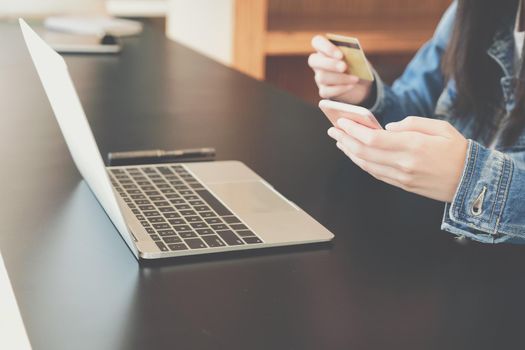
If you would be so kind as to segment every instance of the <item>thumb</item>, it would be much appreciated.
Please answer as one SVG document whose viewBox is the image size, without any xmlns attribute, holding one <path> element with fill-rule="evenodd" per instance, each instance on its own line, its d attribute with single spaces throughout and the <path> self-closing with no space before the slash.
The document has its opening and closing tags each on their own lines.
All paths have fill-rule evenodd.
<svg viewBox="0 0 525 350">
<path fill-rule="evenodd" d="M 386 130 L 395 132 L 412 131 L 418 132 L 430 135 L 439 136 L 447 136 L 451 134 L 450 129 L 450 124 L 446 121 L 422 117 L 409 116 L 402 120 L 398 122 L 393 122 L 386 125 L 385 128 Z"/>
</svg>

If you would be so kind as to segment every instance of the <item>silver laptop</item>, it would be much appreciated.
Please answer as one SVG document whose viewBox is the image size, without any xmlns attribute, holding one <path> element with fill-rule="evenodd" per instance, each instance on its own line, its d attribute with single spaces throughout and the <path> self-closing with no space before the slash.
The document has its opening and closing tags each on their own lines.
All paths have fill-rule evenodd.
<svg viewBox="0 0 525 350">
<path fill-rule="evenodd" d="M 24 39 L 73 159 L 81 174 L 132 252 L 139 259 L 150 259 L 290 245 L 328 241 L 333 238 L 333 234 L 282 195 L 245 165 L 237 161 L 226 161 L 114 167 L 105 167 L 63 58 L 45 43 L 21 18 L 20 23 Z"/>
</svg>

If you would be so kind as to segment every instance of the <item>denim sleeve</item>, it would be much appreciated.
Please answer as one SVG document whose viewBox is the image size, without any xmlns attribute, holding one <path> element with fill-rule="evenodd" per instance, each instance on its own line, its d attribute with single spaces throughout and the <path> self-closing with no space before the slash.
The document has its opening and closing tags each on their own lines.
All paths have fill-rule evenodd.
<svg viewBox="0 0 525 350">
<path fill-rule="evenodd" d="M 445 80 L 441 67 L 441 60 L 449 40 L 453 26 L 457 5 L 455 1 L 447 10 L 443 16 L 431 40 L 422 47 L 411 61 L 400 78 L 396 80 L 391 87 L 386 85 L 375 72 L 376 101 L 370 109 L 374 115 L 378 116 L 382 124 L 400 120 L 409 115 L 429 117 L 433 115 L 436 103 L 444 88 Z"/>
<path fill-rule="evenodd" d="M 446 204 L 442 225 L 442 229 L 461 236 L 465 236 L 475 240 L 487 243 L 496 243 L 518 239 L 525 240 L 525 169 L 523 161 L 513 159 L 510 155 L 499 151 L 486 148 L 475 141 L 469 140 L 467 156 L 461 180 L 452 203 Z"/>
</svg>

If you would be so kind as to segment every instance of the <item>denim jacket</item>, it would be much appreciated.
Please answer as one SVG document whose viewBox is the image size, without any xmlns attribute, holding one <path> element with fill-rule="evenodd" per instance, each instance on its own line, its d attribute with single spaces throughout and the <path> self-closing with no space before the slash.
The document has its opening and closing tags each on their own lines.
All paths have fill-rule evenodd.
<svg viewBox="0 0 525 350">
<path fill-rule="evenodd" d="M 447 120 L 459 130 L 468 139 L 468 150 L 461 179 L 452 203 L 446 203 L 441 228 L 456 235 L 487 243 L 497 243 L 507 241 L 525 243 L 525 130 L 520 136 L 517 142 L 510 148 L 503 148 L 496 143 L 494 147 L 490 147 L 481 140 L 472 140 L 474 116 L 455 118 L 452 106 L 456 95 L 456 91 L 453 78 L 447 82 L 441 69 L 441 60 L 451 35 L 457 4 L 453 3 L 443 16 L 431 40 L 420 49 L 407 67 L 403 75 L 390 86 L 385 85 L 376 73 L 376 88 L 377 98 L 371 109 L 374 114 L 378 116 L 383 124 L 400 120 L 408 116 L 423 116 Z M 487 53 L 502 69 L 501 86 L 503 99 L 502 104 L 502 113 L 508 113 L 514 106 L 514 55 L 515 47 L 513 34 L 514 22 L 510 18 L 507 26 L 498 31 Z"/>
</svg>

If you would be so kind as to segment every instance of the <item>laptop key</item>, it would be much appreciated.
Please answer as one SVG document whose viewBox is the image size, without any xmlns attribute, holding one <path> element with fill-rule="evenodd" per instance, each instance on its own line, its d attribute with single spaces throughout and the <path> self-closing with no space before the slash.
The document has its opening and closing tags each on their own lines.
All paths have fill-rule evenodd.
<svg viewBox="0 0 525 350">
<path fill-rule="evenodd" d="M 208 191 L 206 190 L 196 190 L 197 194 L 202 197 L 207 204 L 211 206 L 214 211 L 220 216 L 229 216 L 233 215 L 219 200 Z"/>
<path fill-rule="evenodd" d="M 161 214 L 157 211 L 144 211 L 143 214 L 145 217 L 149 217 L 158 216 Z"/>
<path fill-rule="evenodd" d="M 140 200 L 136 200 L 135 203 L 138 205 L 149 205 L 151 204 L 150 201 L 149 201 L 145 199 L 138 199 Z"/>
<path fill-rule="evenodd" d="M 169 224 L 165 223 L 156 223 L 158 224 L 153 224 L 153 227 L 158 230 L 169 229 L 171 228 Z"/>
<path fill-rule="evenodd" d="M 184 200 L 179 198 L 180 199 L 171 199 L 170 201 L 171 203 L 176 205 L 180 204 L 184 204 L 185 202 Z"/>
<path fill-rule="evenodd" d="M 179 218 L 180 216 L 181 215 L 175 212 L 169 212 L 167 213 L 163 213 L 164 217 L 169 218 Z"/>
<path fill-rule="evenodd" d="M 184 225 L 186 223 L 185 220 L 178 218 L 180 219 L 169 219 L 168 222 L 173 225 Z"/>
<path fill-rule="evenodd" d="M 229 228 L 224 224 L 214 224 L 210 225 L 214 230 L 226 230 Z"/>
<path fill-rule="evenodd" d="M 154 204 L 158 207 L 165 207 L 170 206 L 170 203 L 166 201 L 155 201 Z"/>
<path fill-rule="evenodd" d="M 208 218 L 204 220 L 209 224 L 221 224 L 222 222 L 223 221 L 219 219 L 221 218 L 215 217 L 213 218 Z"/>
<path fill-rule="evenodd" d="M 233 216 L 225 216 L 227 217 L 222 217 L 222 218 L 226 223 L 230 224 L 241 223 L 241 222 L 237 217 Z"/>
<path fill-rule="evenodd" d="M 182 239 L 176 236 L 171 236 L 167 237 L 164 237 L 163 239 L 165 243 L 181 243 L 182 241 Z"/>
<path fill-rule="evenodd" d="M 248 230 L 248 228 L 243 224 L 230 224 L 231 228 L 237 231 L 238 230 Z"/>
<path fill-rule="evenodd" d="M 132 212 L 136 215 L 139 215 L 141 213 L 138 209 L 134 208 L 133 210 L 132 208 Z"/>
<path fill-rule="evenodd" d="M 161 207 L 163 208 L 159 208 L 159 211 L 163 213 L 170 212 L 175 212 L 175 209 L 172 207 Z"/>
<path fill-rule="evenodd" d="M 131 197 L 132 199 L 137 200 L 145 200 L 146 198 L 147 197 L 142 194 L 132 194 Z M 135 203 L 140 204 L 138 201 Z"/>
<path fill-rule="evenodd" d="M 214 231 L 208 228 L 204 228 L 206 229 L 198 229 L 196 230 L 199 235 L 209 235 L 214 234 Z"/>
<path fill-rule="evenodd" d="M 185 217 L 185 218 L 188 222 L 193 223 L 202 221 L 202 219 L 198 216 L 187 216 L 189 217 Z"/>
<path fill-rule="evenodd" d="M 243 239 L 247 244 L 251 244 L 264 243 L 259 238 L 254 236 L 255 237 L 244 237 Z"/>
<path fill-rule="evenodd" d="M 190 231 L 191 231 L 191 227 L 187 225 L 178 225 L 174 226 L 174 228 L 177 232 Z"/>
<path fill-rule="evenodd" d="M 158 247 L 161 251 L 168 251 L 168 249 L 164 243 L 160 241 L 157 241 L 155 242 Z"/>
<path fill-rule="evenodd" d="M 216 214 L 210 211 L 211 212 L 200 212 L 198 213 L 202 216 L 201 217 L 207 218 L 212 217 L 216 217 Z"/>
<path fill-rule="evenodd" d="M 205 211 L 210 211 L 210 208 L 208 206 L 202 205 L 200 206 L 195 206 L 194 208 L 195 210 L 200 212 Z"/>
<path fill-rule="evenodd" d="M 144 211 L 150 211 L 155 210 L 155 207 L 151 205 L 139 205 L 139 207 L 142 211 L 146 212 Z"/>
<path fill-rule="evenodd" d="M 229 230 L 225 230 L 223 231 L 217 231 L 217 234 L 229 245 L 241 245 L 245 243 L 241 240 L 241 239 L 237 237 L 233 231 Z"/>
<path fill-rule="evenodd" d="M 188 249 L 186 245 L 183 243 L 178 243 L 174 244 L 170 244 L 168 245 L 171 251 L 187 250 Z"/>
<path fill-rule="evenodd" d="M 152 234 L 156 233 L 156 232 L 153 228 L 149 227 L 146 227 L 145 229 L 147 233 Z"/>
<path fill-rule="evenodd" d="M 189 205 L 185 204 L 181 204 L 179 205 L 175 205 L 175 208 L 179 210 L 184 210 L 191 209 L 191 207 Z"/>
<path fill-rule="evenodd" d="M 173 172 L 169 167 L 157 167 L 157 170 L 161 173 L 165 175 L 169 175 L 174 173 Z"/>
<path fill-rule="evenodd" d="M 179 234 L 181 237 L 186 239 L 187 238 L 193 238 L 198 236 L 193 232 L 189 231 L 185 231 L 187 232 L 182 232 Z"/>
<path fill-rule="evenodd" d="M 208 228 L 208 226 L 203 222 L 196 222 L 189 224 L 195 229 L 201 229 Z"/>
<path fill-rule="evenodd" d="M 188 196 L 193 195 L 193 191 L 189 190 L 183 190 L 179 191 L 180 194 L 184 196 Z"/>
<path fill-rule="evenodd" d="M 205 236 L 202 236 L 202 238 L 206 243 L 209 247 L 221 247 L 225 246 L 225 244 L 218 236 L 214 235 L 209 235 Z"/>
<path fill-rule="evenodd" d="M 185 195 L 184 198 L 189 201 L 198 200 L 199 200 L 201 199 L 197 196 L 192 194 L 190 195 Z"/>
<path fill-rule="evenodd" d="M 140 223 L 141 223 L 143 227 L 148 227 L 152 225 L 148 222 L 146 221 L 145 221 L 140 221 Z"/>
<path fill-rule="evenodd" d="M 191 249 L 200 249 L 208 247 L 206 245 L 201 239 L 197 238 L 192 238 L 194 239 L 186 239 L 185 242 L 190 248 Z"/>
<path fill-rule="evenodd" d="M 242 237 L 246 237 L 255 236 L 255 235 L 252 231 L 246 230 L 242 230 L 240 231 L 236 231 L 237 234 Z"/>
<path fill-rule="evenodd" d="M 166 197 L 169 199 L 175 199 L 180 198 L 180 195 L 179 194 L 171 193 L 170 194 L 166 194 Z"/>
<path fill-rule="evenodd" d="M 160 241 L 161 239 L 160 237 L 155 234 L 153 234 L 149 236 L 153 239 L 152 240 L 156 241 Z"/>
<path fill-rule="evenodd" d="M 176 236 L 176 234 L 174 230 L 169 229 L 167 230 L 159 230 L 158 233 L 159 235 L 164 237 L 165 236 Z"/>
<path fill-rule="evenodd" d="M 180 211 L 180 214 L 184 216 L 195 216 L 196 214 L 196 212 L 192 210 L 184 210 Z"/>
<path fill-rule="evenodd" d="M 162 196 L 153 196 L 149 198 L 151 200 L 155 202 L 158 201 L 164 201 L 164 197 Z"/>
<path fill-rule="evenodd" d="M 188 204 L 191 204 L 193 206 L 200 206 L 206 204 L 203 201 L 199 200 L 192 200 L 188 202 L 190 203 Z"/>
<path fill-rule="evenodd" d="M 150 217 L 148 218 L 149 222 L 154 223 L 159 223 L 167 221 L 162 217 Z"/>
<path fill-rule="evenodd" d="M 151 167 L 146 167 L 141 169 L 146 173 L 157 173 L 155 169 Z"/>
</svg>

